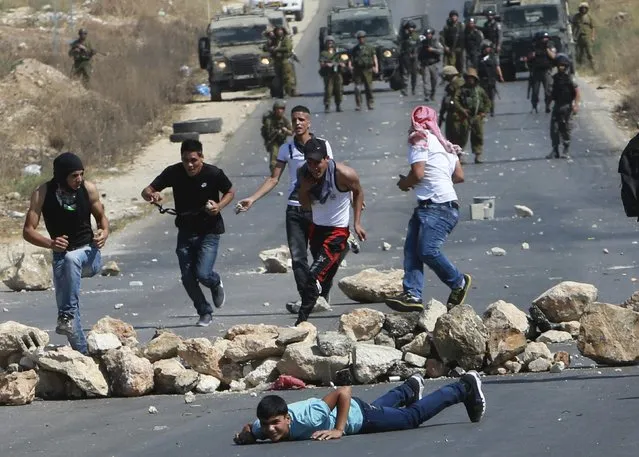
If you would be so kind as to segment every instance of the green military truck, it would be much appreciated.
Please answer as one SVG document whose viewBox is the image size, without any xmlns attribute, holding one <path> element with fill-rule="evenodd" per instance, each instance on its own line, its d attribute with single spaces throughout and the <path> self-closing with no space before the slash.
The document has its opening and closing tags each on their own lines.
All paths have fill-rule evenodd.
<svg viewBox="0 0 639 457">
<path fill-rule="evenodd" d="M 399 52 L 397 31 L 394 27 L 392 13 L 386 2 L 377 3 L 370 2 L 370 6 L 358 5 L 331 8 L 327 18 L 327 26 L 320 28 L 319 37 L 319 51 L 324 51 L 325 37 L 331 35 L 335 40 L 335 44 L 341 60 L 346 61 L 350 60 L 349 52 L 358 43 L 355 34 L 362 29 L 367 35 L 366 42 L 376 48 L 376 52 L 379 65 L 379 73 L 374 76 L 378 80 L 388 81 L 399 66 Z M 420 33 L 429 26 L 428 15 L 424 15 L 402 18 L 402 24 L 409 20 L 415 22 Z M 348 70 L 343 73 L 344 85 L 352 83 L 352 76 Z"/>
<path fill-rule="evenodd" d="M 517 72 L 528 71 L 527 60 L 533 45 L 533 38 L 537 32 L 548 32 L 551 41 L 555 44 L 557 52 L 565 54 L 572 59 L 575 47 L 570 22 L 570 14 L 567 0 L 508 0 L 501 10 L 503 34 L 500 64 L 505 81 L 515 81 Z"/>
<path fill-rule="evenodd" d="M 209 84 L 212 101 L 222 101 L 222 92 L 231 92 L 263 87 L 272 88 L 272 82 L 275 77 L 275 69 L 270 55 L 263 50 L 266 40 L 266 31 L 271 25 L 269 18 L 262 12 L 242 12 L 217 15 L 207 27 L 206 36 L 199 38 L 198 51 L 200 68 L 207 70 L 209 75 Z"/>
</svg>

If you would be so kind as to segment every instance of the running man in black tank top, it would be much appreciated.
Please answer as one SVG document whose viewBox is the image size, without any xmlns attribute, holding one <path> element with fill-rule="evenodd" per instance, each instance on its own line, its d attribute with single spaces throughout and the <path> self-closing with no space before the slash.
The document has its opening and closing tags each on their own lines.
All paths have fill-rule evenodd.
<svg viewBox="0 0 639 457">
<path fill-rule="evenodd" d="M 72 348 L 84 354 L 88 353 L 86 340 L 80 320 L 79 297 L 81 278 L 94 276 L 101 269 L 101 257 L 100 250 L 104 245 L 109 234 L 109 223 L 104 211 L 97 188 L 93 183 L 84 180 L 84 167 L 80 158 L 71 152 L 60 154 L 54 161 L 54 178 L 39 186 L 32 195 L 23 230 L 23 238 L 33 245 L 53 250 L 52 268 L 58 313 L 56 333 L 66 335 Z M 49 236 L 42 235 L 37 231 L 41 216 L 43 217 Z M 91 215 L 95 219 L 98 230 L 94 233 L 91 226 Z"/>
</svg>

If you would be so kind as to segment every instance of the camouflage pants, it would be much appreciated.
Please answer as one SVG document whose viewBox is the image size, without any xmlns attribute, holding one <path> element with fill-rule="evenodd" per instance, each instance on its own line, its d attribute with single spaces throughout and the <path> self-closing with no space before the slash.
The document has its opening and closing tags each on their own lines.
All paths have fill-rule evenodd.
<svg viewBox="0 0 639 457">
<path fill-rule="evenodd" d="M 448 54 L 444 54 L 444 66 L 455 66 L 461 74 L 464 70 L 464 63 L 463 59 L 464 53 L 463 49 L 454 50 Z"/>
<path fill-rule="evenodd" d="M 331 72 L 323 77 L 324 83 L 324 106 L 328 108 L 331 102 L 331 98 L 334 97 L 336 106 L 341 105 L 343 97 L 343 78 L 341 73 L 337 72 Z"/>
<path fill-rule="evenodd" d="M 553 149 L 558 148 L 560 141 L 563 141 L 563 145 L 566 147 L 570 146 L 572 125 L 571 121 L 572 113 L 572 106 L 568 103 L 567 105 L 555 106 L 552 112 L 551 119 L 550 132 Z"/>
<path fill-rule="evenodd" d="M 421 73 L 424 96 L 426 99 L 430 98 L 431 100 L 434 99 L 438 80 L 438 64 L 434 63 L 429 65 L 423 64 L 421 68 Z M 430 82 L 430 88 L 428 87 Z"/>
<path fill-rule="evenodd" d="M 91 62 L 87 60 L 82 61 L 75 61 L 72 68 L 72 76 L 75 78 L 80 78 L 85 86 L 89 83 L 92 69 L 91 66 Z"/>
<path fill-rule="evenodd" d="M 591 49 L 591 42 L 586 35 L 582 35 L 577 39 L 576 46 L 576 56 L 577 64 L 581 65 L 584 59 L 584 55 L 588 60 L 592 68 L 594 68 L 594 64 Z"/>
<path fill-rule="evenodd" d="M 275 61 L 275 69 L 276 77 L 274 83 L 278 85 L 278 90 L 282 95 L 285 94 L 288 96 L 295 96 L 296 94 L 294 71 L 292 63 L 287 60 L 283 61 Z"/>
<path fill-rule="evenodd" d="M 277 162 L 277 158 L 279 151 L 280 145 L 276 143 L 272 143 L 270 144 L 266 144 L 265 147 L 267 151 L 269 163 L 269 169 L 272 174 L 273 169 L 274 169 Z"/>
<path fill-rule="evenodd" d="M 539 102 L 539 96 L 540 86 L 543 85 L 544 93 L 544 99 L 547 108 L 549 106 L 552 89 L 552 78 L 550 70 L 532 70 L 530 75 L 531 81 L 531 101 L 533 108 L 536 108 Z"/>
<path fill-rule="evenodd" d="M 409 85 L 409 78 L 410 80 L 410 87 L 412 92 L 414 93 L 416 87 L 418 71 L 419 67 L 417 59 L 409 56 L 402 56 L 401 59 L 400 71 L 402 76 L 403 82 L 403 86 L 402 93 L 406 95 Z"/>
<path fill-rule="evenodd" d="M 481 156 L 483 152 L 484 138 L 484 122 L 483 118 L 479 116 L 475 116 L 469 120 L 460 121 L 456 131 L 459 133 L 459 144 L 463 149 L 468 141 L 469 134 L 470 136 L 471 150 L 473 154 L 475 154 L 477 158 Z"/>
<path fill-rule="evenodd" d="M 374 99 L 372 90 L 373 78 L 372 69 L 359 69 L 355 68 L 353 72 L 354 91 L 356 106 L 358 109 L 361 105 L 361 91 L 360 86 L 364 85 L 364 90 L 368 107 L 371 108 L 374 103 Z"/>
</svg>

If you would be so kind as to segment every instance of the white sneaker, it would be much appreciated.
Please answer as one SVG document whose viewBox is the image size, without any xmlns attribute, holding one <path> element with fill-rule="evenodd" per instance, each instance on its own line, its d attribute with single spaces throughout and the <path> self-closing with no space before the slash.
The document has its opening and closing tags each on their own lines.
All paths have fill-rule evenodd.
<svg viewBox="0 0 639 457">
<path fill-rule="evenodd" d="M 332 311 L 330 305 L 325 298 L 320 296 L 317 300 L 316 304 L 311 313 L 312 314 L 328 311 Z M 286 304 L 286 309 L 292 314 L 298 314 L 301 306 L 301 301 L 296 302 L 290 302 Z"/>
</svg>

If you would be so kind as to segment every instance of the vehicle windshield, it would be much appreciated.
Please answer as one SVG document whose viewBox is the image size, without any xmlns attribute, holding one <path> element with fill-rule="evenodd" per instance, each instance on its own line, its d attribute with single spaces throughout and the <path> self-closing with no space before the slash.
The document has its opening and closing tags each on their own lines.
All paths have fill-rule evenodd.
<svg viewBox="0 0 639 457">
<path fill-rule="evenodd" d="M 559 12 L 556 6 L 534 6 L 532 5 L 528 7 L 512 8 L 506 9 L 503 13 L 503 21 L 505 25 L 512 27 L 520 27 L 542 25 L 551 25 L 556 24 L 559 20 Z"/>
<path fill-rule="evenodd" d="M 266 25 L 260 24 L 255 24 L 255 25 L 244 27 L 226 27 L 213 29 L 211 30 L 212 40 L 219 46 L 227 46 L 244 43 L 259 43 L 265 41 L 264 33 L 266 30 Z"/>
<path fill-rule="evenodd" d="M 386 36 L 392 34 L 391 30 L 391 26 L 387 17 L 383 16 L 377 17 L 356 17 L 333 20 L 331 23 L 331 33 L 334 35 L 343 35 L 354 36 L 358 31 L 362 30 L 366 32 L 367 36 Z"/>
</svg>

